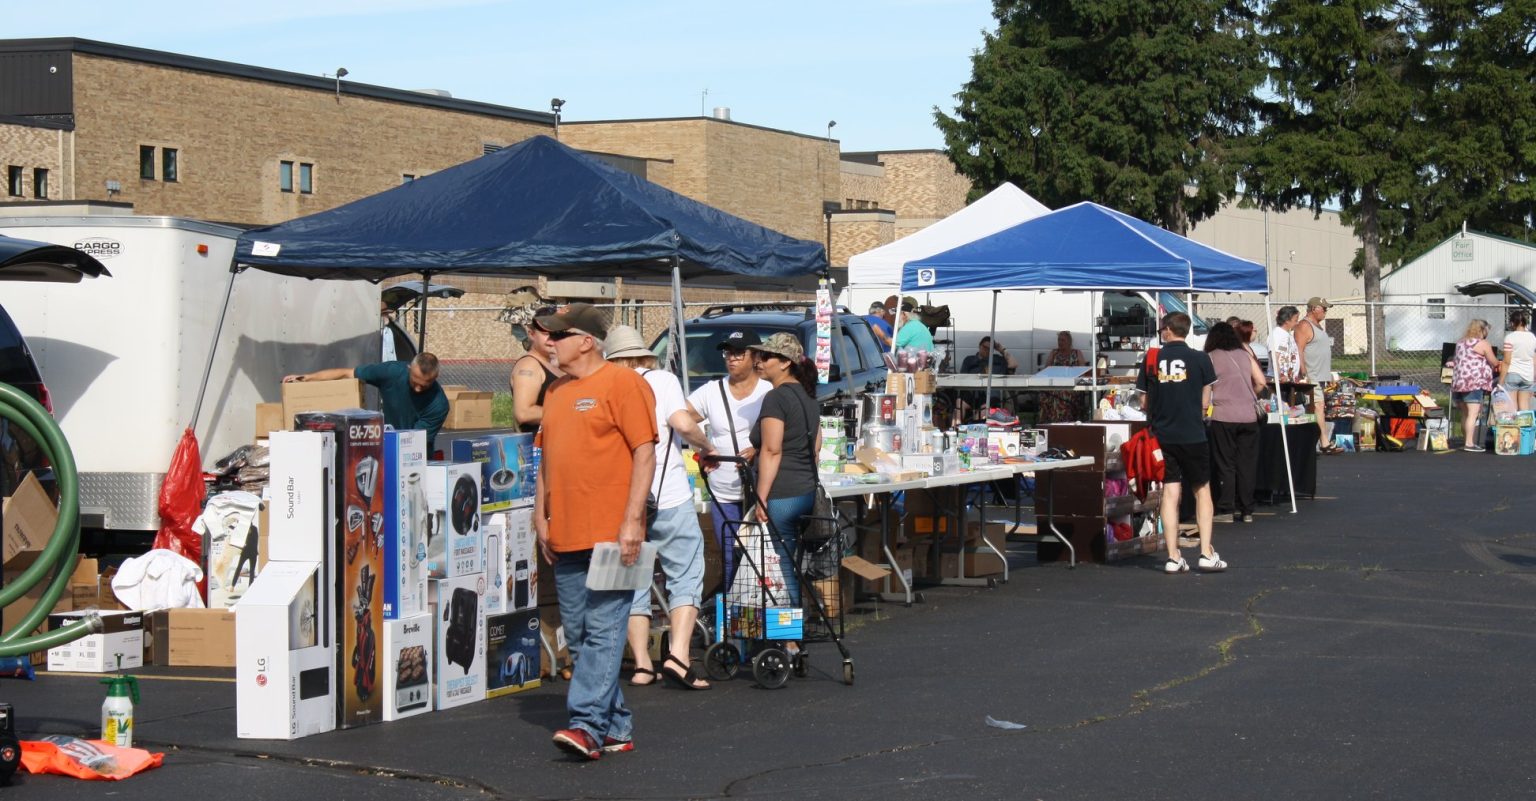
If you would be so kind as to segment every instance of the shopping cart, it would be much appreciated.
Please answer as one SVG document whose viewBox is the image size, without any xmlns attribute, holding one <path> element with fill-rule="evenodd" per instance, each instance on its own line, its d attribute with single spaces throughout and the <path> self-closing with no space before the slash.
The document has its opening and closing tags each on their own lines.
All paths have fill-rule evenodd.
<svg viewBox="0 0 1536 801">
<path fill-rule="evenodd" d="M 842 657 L 843 683 L 851 685 L 854 680 L 853 657 L 843 642 L 841 625 L 834 625 L 816 583 L 805 575 L 799 553 L 792 554 L 788 564 L 779 563 L 780 571 L 793 571 L 803 597 L 800 604 L 793 603 L 784 584 L 775 581 L 769 567 L 783 540 L 771 522 L 759 524 L 754 520 L 727 520 L 726 525 L 739 558 L 734 577 L 715 601 L 714 642 L 704 651 L 705 674 L 712 680 L 723 681 L 735 678 L 744 665 L 749 665 L 756 684 L 771 690 L 785 686 L 791 674 L 802 677 L 808 674 L 804 616 L 811 613 L 827 639 L 834 643 Z M 755 483 L 749 462 L 739 456 L 714 456 L 718 461 L 736 464 L 742 475 L 743 508 L 750 519 L 761 502 L 755 493 Z"/>
</svg>

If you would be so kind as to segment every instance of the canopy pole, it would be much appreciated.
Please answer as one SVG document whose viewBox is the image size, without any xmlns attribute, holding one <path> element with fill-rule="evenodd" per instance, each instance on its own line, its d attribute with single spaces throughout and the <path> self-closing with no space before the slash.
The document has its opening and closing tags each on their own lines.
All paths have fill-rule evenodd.
<svg viewBox="0 0 1536 801">
<path fill-rule="evenodd" d="M 1270 357 L 1271 375 L 1275 383 L 1275 394 L 1280 414 L 1280 429 L 1282 441 L 1282 449 L 1286 470 L 1288 493 L 1290 498 L 1291 514 L 1297 513 L 1297 508 L 1295 496 L 1293 472 L 1288 445 L 1287 426 L 1288 412 L 1282 396 L 1281 385 L 1278 374 L 1278 360 L 1272 351 Z M 1266 294 L 1265 299 L 1266 314 L 1272 326 L 1275 320 L 1271 307 L 1270 295 Z"/>
<path fill-rule="evenodd" d="M 672 257 L 672 286 L 674 322 L 673 329 L 678 357 L 678 370 L 684 392 L 690 392 L 690 378 L 687 363 L 687 348 L 684 315 L 684 308 L 679 257 L 675 253 Z"/>
<path fill-rule="evenodd" d="M 216 325 L 213 340 L 210 346 L 194 408 L 192 418 L 188 423 L 188 427 L 195 427 L 200 415 L 207 387 L 211 378 L 211 373 L 215 357 L 230 303 L 235 279 L 237 275 L 235 258 L 232 254 L 229 269 L 229 279 Z"/>
<path fill-rule="evenodd" d="M 992 295 L 991 322 L 988 340 L 989 344 L 988 361 L 984 368 L 987 375 L 987 383 L 984 407 L 982 411 L 983 420 L 989 414 L 992 407 L 993 381 L 994 371 L 992 367 L 994 356 L 997 350 L 996 331 L 996 321 L 998 298 L 1001 290 L 993 289 Z M 958 341 L 954 345 L 958 351 Z"/>
<path fill-rule="evenodd" d="M 428 300 L 430 293 L 430 281 L 431 271 L 422 271 L 423 280 L 422 291 L 417 308 L 418 318 L 417 322 L 418 336 L 417 348 L 418 354 L 425 352 L 426 322 L 426 315 Z"/>
<path fill-rule="evenodd" d="M 1103 293 L 1090 291 L 1090 345 L 1091 355 L 1090 364 L 1091 370 L 1090 374 L 1091 378 L 1090 407 L 1088 411 L 1088 421 L 1094 420 L 1098 409 L 1100 376 L 1097 371 L 1098 344 L 1099 334 L 1101 329 L 1100 320 L 1104 306 L 1103 301 L 1104 297 Z"/>
</svg>

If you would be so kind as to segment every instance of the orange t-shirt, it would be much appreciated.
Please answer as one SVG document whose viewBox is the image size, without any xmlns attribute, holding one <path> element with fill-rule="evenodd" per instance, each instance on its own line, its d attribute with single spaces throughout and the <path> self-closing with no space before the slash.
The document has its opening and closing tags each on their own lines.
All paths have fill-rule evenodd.
<svg viewBox="0 0 1536 801">
<path fill-rule="evenodd" d="M 543 403 L 544 417 L 536 441 L 542 450 L 550 544 L 555 552 L 571 552 L 591 549 L 595 543 L 616 541 L 630 488 L 634 448 L 657 441 L 658 434 L 654 414 L 655 398 L 648 384 L 637 371 L 606 363 L 586 378 L 565 377 L 551 386 Z"/>
</svg>

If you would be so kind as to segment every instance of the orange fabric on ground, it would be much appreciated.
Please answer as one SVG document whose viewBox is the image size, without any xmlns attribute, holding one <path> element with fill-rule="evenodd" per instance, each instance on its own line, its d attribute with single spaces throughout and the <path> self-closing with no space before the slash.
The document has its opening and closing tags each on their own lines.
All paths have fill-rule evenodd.
<svg viewBox="0 0 1536 801">
<path fill-rule="evenodd" d="M 544 417 L 538 439 L 542 454 L 551 548 L 558 553 L 591 549 L 595 543 L 616 541 L 630 487 L 634 448 L 657 441 L 658 433 L 654 418 L 655 397 L 645 379 L 632 369 L 606 364 L 585 378 L 565 377 L 551 386 L 544 403 Z"/>
</svg>

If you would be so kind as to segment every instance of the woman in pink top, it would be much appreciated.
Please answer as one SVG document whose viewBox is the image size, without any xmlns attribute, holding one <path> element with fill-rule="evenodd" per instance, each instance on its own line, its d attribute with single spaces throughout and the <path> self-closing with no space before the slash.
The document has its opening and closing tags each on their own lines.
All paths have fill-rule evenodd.
<svg viewBox="0 0 1536 801">
<path fill-rule="evenodd" d="M 1217 378 L 1212 390 L 1210 422 L 1208 428 L 1213 464 L 1213 479 L 1218 493 L 1215 506 L 1217 514 L 1231 513 L 1233 522 L 1252 522 L 1254 485 L 1257 463 L 1260 426 L 1257 409 L 1258 394 L 1266 389 L 1266 380 L 1257 363 L 1232 325 L 1222 322 L 1212 326 L 1205 345 Z"/>
<path fill-rule="evenodd" d="M 1480 442 L 1476 442 L 1475 432 L 1482 405 L 1488 401 L 1493 388 L 1494 368 L 1501 363 L 1487 339 L 1489 324 L 1486 320 L 1474 319 L 1469 324 L 1463 337 L 1456 345 L 1454 360 L 1446 365 L 1453 368 L 1452 398 L 1463 414 L 1464 442 L 1463 451 L 1480 452 L 1485 450 Z"/>
</svg>

